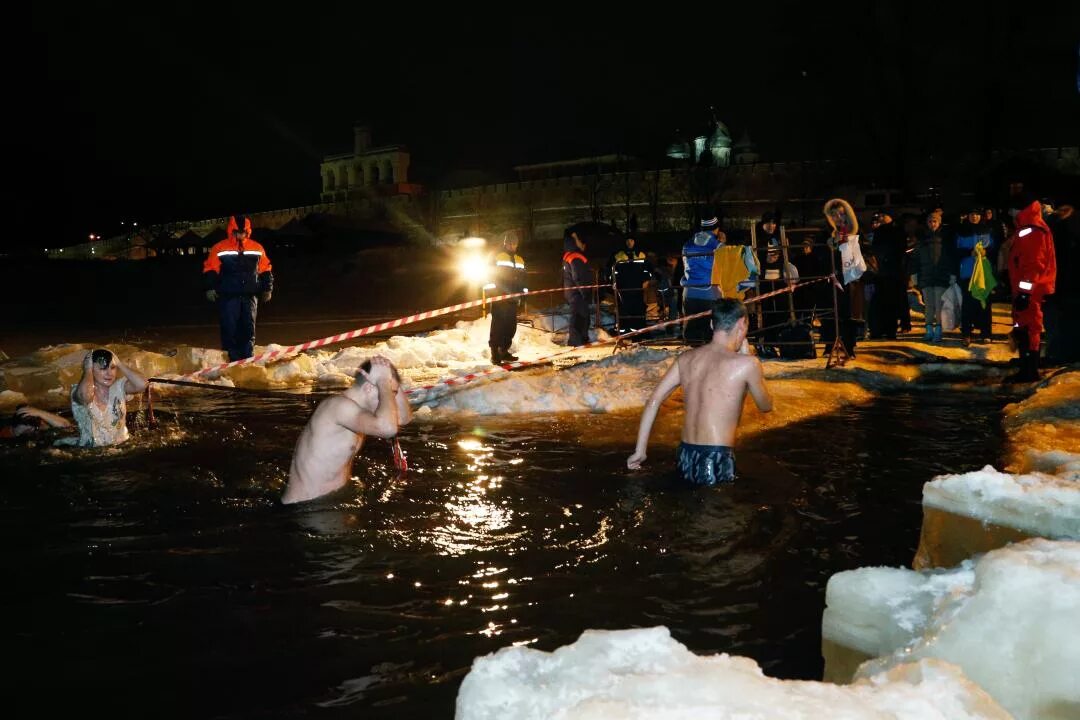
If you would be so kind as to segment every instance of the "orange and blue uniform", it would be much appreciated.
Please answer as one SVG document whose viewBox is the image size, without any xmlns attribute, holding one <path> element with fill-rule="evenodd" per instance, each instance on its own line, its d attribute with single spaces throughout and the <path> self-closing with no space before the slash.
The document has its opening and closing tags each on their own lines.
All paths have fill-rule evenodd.
<svg viewBox="0 0 1080 720">
<path fill-rule="evenodd" d="M 274 287 L 271 262 L 263 246 L 251 238 L 251 224 L 248 218 L 242 219 L 248 236 L 242 239 L 236 235 L 239 226 L 235 217 L 229 220 L 226 238 L 212 247 L 203 267 L 203 289 L 216 291 L 221 333 L 222 349 L 228 353 L 230 361 L 253 356 L 258 299 L 258 294 L 267 299 Z"/>
<path fill-rule="evenodd" d="M 564 254 L 562 259 L 563 279 L 564 289 L 588 285 L 593 282 L 587 266 L 588 260 L 579 250 L 569 232 L 564 238 Z M 571 313 L 568 342 L 569 346 L 579 346 L 588 343 L 589 307 L 586 291 L 565 289 L 564 295 L 569 304 Z"/>
</svg>

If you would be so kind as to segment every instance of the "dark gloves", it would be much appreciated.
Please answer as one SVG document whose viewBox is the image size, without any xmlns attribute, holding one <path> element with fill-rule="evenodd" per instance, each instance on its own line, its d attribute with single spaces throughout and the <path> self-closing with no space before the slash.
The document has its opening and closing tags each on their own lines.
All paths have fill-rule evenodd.
<svg viewBox="0 0 1080 720">
<path fill-rule="evenodd" d="M 1018 311 L 1024 311 L 1030 306 L 1030 295 L 1026 293 L 1021 293 L 1014 298 L 1013 304 L 1013 308 Z"/>
</svg>

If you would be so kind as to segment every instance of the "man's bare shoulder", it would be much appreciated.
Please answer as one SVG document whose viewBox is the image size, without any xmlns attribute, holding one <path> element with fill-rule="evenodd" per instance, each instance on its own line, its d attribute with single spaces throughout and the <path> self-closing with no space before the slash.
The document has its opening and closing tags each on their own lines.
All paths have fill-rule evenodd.
<svg viewBox="0 0 1080 720">
<path fill-rule="evenodd" d="M 761 362 L 757 356 L 750 354 L 736 354 L 731 357 L 729 366 L 732 374 L 744 377 L 750 374 L 755 374 L 761 371 Z"/>
<path fill-rule="evenodd" d="M 710 355 L 715 351 L 707 345 L 702 345 L 684 351 L 677 356 L 677 361 L 684 365 L 697 363 L 703 358 Z"/>
<path fill-rule="evenodd" d="M 729 376 L 741 375 L 760 366 L 760 362 L 756 356 L 721 350 L 704 346 L 687 352 L 680 356 L 680 360 L 685 357 L 685 367 L 689 369 L 700 368 L 701 372 L 711 374 L 719 372 Z"/>
<path fill-rule="evenodd" d="M 312 422 L 329 422 L 338 424 L 343 416 L 363 412 L 359 405 L 343 394 L 336 394 L 321 401 L 312 417 Z"/>
<path fill-rule="evenodd" d="M 760 359 L 756 355 L 748 354 L 736 354 L 733 360 L 742 367 L 753 368 L 760 367 L 761 365 Z"/>
</svg>

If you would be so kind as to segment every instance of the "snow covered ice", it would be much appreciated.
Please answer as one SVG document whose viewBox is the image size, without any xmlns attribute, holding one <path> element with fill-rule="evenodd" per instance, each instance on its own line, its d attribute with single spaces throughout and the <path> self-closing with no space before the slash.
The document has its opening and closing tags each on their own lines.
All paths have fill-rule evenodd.
<svg viewBox="0 0 1080 720">
<path fill-rule="evenodd" d="M 913 661 L 935 658 L 960 666 L 965 675 L 988 692 L 1018 720 L 1061 720 L 1080 716 L 1080 542 L 1033 539 L 993 551 L 950 570 L 917 571 L 893 568 L 866 568 L 835 574 L 828 583 L 822 629 L 823 642 L 833 646 L 826 650 L 826 678 L 843 681 L 853 665 L 851 658 L 883 656 L 862 664 L 854 677 L 865 679 Z"/>
<path fill-rule="evenodd" d="M 726 655 L 698 656 L 673 639 L 665 626 L 643 629 L 612 631 L 587 630 L 576 642 L 549 653 L 526 647 L 509 647 L 475 660 L 458 693 L 456 720 L 591 720 L 595 719 L 704 720 L 830 719 L 927 720 L 1004 719 L 1010 717 L 997 703 L 952 665 L 934 660 L 914 662 L 847 686 L 817 682 L 780 680 L 767 677 L 751 658 Z"/>
<path fill-rule="evenodd" d="M 952 566 L 971 556 L 1031 537 L 1080 540 L 1080 482 L 1074 477 L 1035 473 L 1020 475 L 999 472 L 989 465 L 979 471 L 938 477 L 923 486 L 923 519 L 919 547 L 913 564 L 916 569 Z"/>
</svg>

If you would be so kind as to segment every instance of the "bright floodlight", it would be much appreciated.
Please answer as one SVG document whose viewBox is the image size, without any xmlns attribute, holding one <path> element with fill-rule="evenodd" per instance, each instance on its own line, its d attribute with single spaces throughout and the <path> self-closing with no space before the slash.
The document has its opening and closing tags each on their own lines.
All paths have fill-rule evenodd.
<svg viewBox="0 0 1080 720">
<path fill-rule="evenodd" d="M 478 248 L 486 245 L 486 241 L 484 238 L 473 236 L 462 238 L 461 244 L 463 247 L 470 248 Z"/>
<path fill-rule="evenodd" d="M 488 265 L 484 257 L 477 255 L 469 255 L 462 258 L 459 264 L 459 270 L 463 279 L 472 283 L 482 283 L 486 282 L 488 273 Z"/>
</svg>

